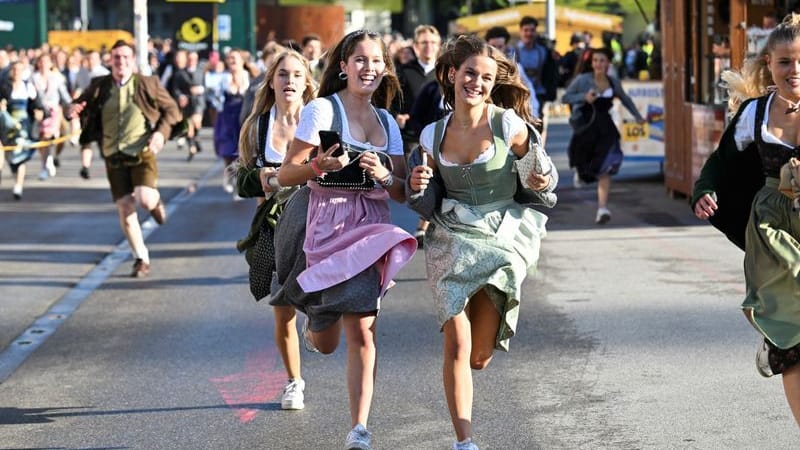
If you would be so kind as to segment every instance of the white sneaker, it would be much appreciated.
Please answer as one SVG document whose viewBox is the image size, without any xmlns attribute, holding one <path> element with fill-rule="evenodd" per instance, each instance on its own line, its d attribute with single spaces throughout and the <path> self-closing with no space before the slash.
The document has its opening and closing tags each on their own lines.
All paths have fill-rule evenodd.
<svg viewBox="0 0 800 450">
<path fill-rule="evenodd" d="M 289 382 L 284 389 L 281 400 L 281 408 L 284 410 L 300 410 L 304 409 L 304 390 L 305 384 L 303 379 L 294 379 Z"/>
<path fill-rule="evenodd" d="M 453 442 L 453 450 L 479 450 L 478 446 L 470 439 L 472 438 L 468 438 L 463 441 L 459 442 Z"/>
<path fill-rule="evenodd" d="M 23 186 L 21 185 L 15 184 L 12 189 L 13 198 L 16 200 L 21 200 L 22 198 L 23 190 Z"/>
<path fill-rule="evenodd" d="M 38 179 L 42 181 L 48 180 L 50 178 L 50 174 L 48 170 L 45 168 L 41 170 L 38 176 Z"/>
<path fill-rule="evenodd" d="M 577 170 L 573 173 L 573 188 L 576 189 L 580 189 L 584 187 L 585 187 L 585 183 L 581 180 Z"/>
<path fill-rule="evenodd" d="M 309 321 L 308 317 L 305 317 L 302 326 L 302 330 L 301 332 L 305 349 L 310 352 L 319 353 L 319 349 L 315 347 L 315 345 L 310 341 Z"/>
<path fill-rule="evenodd" d="M 599 224 L 604 224 L 610 221 L 611 217 L 611 213 L 610 212 L 607 208 L 603 207 L 599 208 L 598 208 L 596 216 L 596 223 Z"/>
<path fill-rule="evenodd" d="M 769 364 L 769 348 L 764 338 L 757 349 L 756 358 L 756 366 L 758 373 L 762 376 L 766 378 L 772 377 L 774 375 Z"/>
<path fill-rule="evenodd" d="M 371 450 L 371 434 L 362 424 L 358 424 L 348 433 L 345 444 L 345 450 Z"/>
<path fill-rule="evenodd" d="M 177 146 L 179 150 L 182 150 L 187 144 L 187 139 L 184 137 L 179 137 L 181 138 L 177 139 Z"/>
<path fill-rule="evenodd" d="M 47 171 L 50 177 L 52 177 L 56 175 L 56 167 L 54 161 L 54 159 L 52 155 L 48 155 L 46 159 L 45 168 Z"/>
</svg>

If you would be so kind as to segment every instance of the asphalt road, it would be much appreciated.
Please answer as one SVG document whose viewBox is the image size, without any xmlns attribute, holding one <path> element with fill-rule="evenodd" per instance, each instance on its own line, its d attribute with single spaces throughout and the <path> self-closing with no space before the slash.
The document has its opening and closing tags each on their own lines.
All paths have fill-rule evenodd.
<svg viewBox="0 0 800 450">
<path fill-rule="evenodd" d="M 189 164 L 172 143 L 161 156 L 162 191 L 169 202 L 170 220 L 160 229 L 145 223 L 153 265 L 149 279 L 129 279 L 130 262 L 100 164 L 88 183 L 77 177 L 77 153 L 64 154 L 61 174 L 46 183 L 29 176 L 23 201 L 13 202 L 7 176 L 0 188 L 0 389 L 0 449 L 253 449 L 340 449 L 349 426 L 342 348 L 330 356 L 302 352 L 307 409 L 296 412 L 280 411 L 279 396 L 286 377 L 272 342 L 272 317 L 269 305 L 252 301 L 247 286 L 247 265 L 233 243 L 247 232 L 254 202 L 233 200 L 221 188 L 221 166 L 208 149 Z M 558 205 L 552 211 L 538 269 L 526 280 L 519 327 L 508 354 L 497 354 L 488 369 L 475 373 L 474 436 L 481 449 L 673 449 L 795 449 L 800 438 L 783 396 L 780 378 L 760 378 L 753 366 L 757 337 L 738 310 L 743 294 L 742 253 L 712 228 L 692 216 L 685 199 L 668 198 L 655 164 L 626 164 L 613 186 L 610 224 L 595 226 L 593 189 L 572 189 L 564 151 L 570 133 L 565 125 L 552 124 L 547 145 L 562 174 Z M 453 435 L 441 386 L 441 341 L 425 276 L 424 256 L 421 251 L 399 275 L 378 319 L 379 372 L 370 424 L 376 449 L 450 449 Z M 416 218 L 402 205 L 393 205 L 393 218 L 402 227 L 413 230 Z"/>
</svg>

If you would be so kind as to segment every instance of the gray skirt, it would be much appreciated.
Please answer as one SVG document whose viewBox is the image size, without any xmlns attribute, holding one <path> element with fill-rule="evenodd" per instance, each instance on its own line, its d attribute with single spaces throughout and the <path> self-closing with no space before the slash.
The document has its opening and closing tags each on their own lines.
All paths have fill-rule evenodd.
<svg viewBox="0 0 800 450">
<path fill-rule="evenodd" d="M 378 311 L 381 286 L 380 273 L 372 266 L 350 279 L 321 291 L 306 293 L 297 282 L 297 276 L 307 268 L 306 256 L 303 250 L 310 191 L 309 187 L 301 187 L 290 199 L 275 228 L 275 273 L 273 277 L 270 305 L 291 305 L 308 316 L 310 331 L 321 331 L 336 323 L 344 313 L 369 313 Z"/>
</svg>

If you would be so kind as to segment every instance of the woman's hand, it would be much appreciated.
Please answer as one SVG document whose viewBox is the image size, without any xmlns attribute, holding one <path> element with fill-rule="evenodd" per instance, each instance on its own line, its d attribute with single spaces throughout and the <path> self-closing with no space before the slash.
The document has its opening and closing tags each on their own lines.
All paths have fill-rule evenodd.
<svg viewBox="0 0 800 450">
<path fill-rule="evenodd" d="M 532 170 L 526 181 L 526 185 L 531 189 L 536 191 L 540 191 L 544 189 L 549 185 L 550 181 L 550 174 L 538 174 L 533 171 Z"/>
<path fill-rule="evenodd" d="M 367 175 L 376 180 L 383 180 L 392 173 L 382 163 L 377 153 L 373 152 L 364 152 L 361 156 L 359 162 L 359 167 L 365 171 Z"/>
<path fill-rule="evenodd" d="M 428 187 L 430 180 L 433 176 L 433 169 L 426 165 L 419 165 L 414 167 L 411 173 L 410 181 L 410 185 L 411 189 L 415 192 L 419 192 L 424 190 Z"/>
<path fill-rule="evenodd" d="M 274 188 L 269 183 L 269 179 L 277 175 L 277 169 L 273 167 L 264 167 L 259 170 L 259 179 L 261 183 L 262 190 L 266 193 L 274 192 Z"/>
<path fill-rule="evenodd" d="M 585 102 L 589 104 L 593 104 L 596 99 L 597 99 L 598 95 L 594 89 L 590 89 L 585 95 L 584 98 Z"/>
<path fill-rule="evenodd" d="M 694 207 L 694 212 L 697 218 L 705 220 L 713 216 L 718 208 L 717 203 L 712 196 L 708 194 L 704 194 L 697 202 Z"/>
<path fill-rule="evenodd" d="M 349 157 L 346 151 L 343 154 L 337 157 L 332 155 L 340 146 L 340 144 L 335 144 L 323 152 L 318 154 L 315 159 L 317 168 L 323 172 L 334 172 L 340 170 L 349 163 Z"/>
</svg>

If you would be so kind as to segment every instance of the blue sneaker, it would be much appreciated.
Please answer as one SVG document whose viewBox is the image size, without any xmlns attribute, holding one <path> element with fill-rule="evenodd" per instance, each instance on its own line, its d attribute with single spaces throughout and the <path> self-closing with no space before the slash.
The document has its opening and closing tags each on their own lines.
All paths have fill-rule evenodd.
<svg viewBox="0 0 800 450">
<path fill-rule="evenodd" d="M 362 424 L 358 424 L 347 434 L 344 450 L 371 450 L 371 434 Z"/>
</svg>

